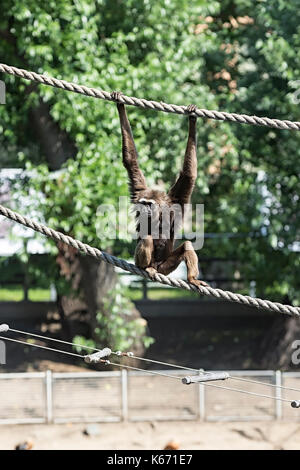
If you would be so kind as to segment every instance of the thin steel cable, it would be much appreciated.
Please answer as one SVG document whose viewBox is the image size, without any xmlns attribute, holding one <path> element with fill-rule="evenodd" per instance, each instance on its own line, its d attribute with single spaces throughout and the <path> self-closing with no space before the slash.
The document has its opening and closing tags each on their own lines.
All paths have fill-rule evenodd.
<svg viewBox="0 0 300 470">
<path fill-rule="evenodd" d="M 72 346 L 80 347 L 84 349 L 87 349 L 95 351 L 100 351 L 100 349 L 94 348 L 89 346 L 85 346 L 77 343 L 74 343 L 53 338 L 41 335 L 35 334 L 36 333 L 27 332 L 20 330 L 9 328 L 8 332 L 9 331 L 17 333 L 42 339 L 43 340 L 47 340 L 64 344 Z"/>
<path fill-rule="evenodd" d="M 127 356 L 129 357 L 140 360 L 148 362 L 153 363 L 169 366 L 179 369 L 189 370 L 194 372 L 198 374 L 200 373 L 208 375 L 213 374 L 212 372 L 209 372 L 199 369 L 192 368 L 179 365 L 172 364 L 151 359 L 139 357 L 134 355 L 130 355 L 132 356 Z M 300 389 L 299 389 L 292 387 L 288 387 L 280 385 L 273 384 L 256 380 L 244 378 L 236 376 L 231 376 L 230 374 L 229 378 L 237 381 L 241 381 L 270 387 L 290 391 L 295 391 L 300 393 Z"/>
<path fill-rule="evenodd" d="M 203 370 L 187 367 L 181 365 L 177 365 L 157 360 L 140 357 L 133 354 L 129 356 L 125 353 L 121 356 L 116 352 L 112 350 L 112 354 L 121 357 L 127 357 L 133 359 L 135 359 L 151 363 L 168 366 L 177 369 L 189 370 L 199 374 L 199 372 L 203 374 L 214 374 L 211 372 L 207 372 Z M 20 330 L 9 328 L 8 332 L 9 331 L 29 336 L 37 337 L 37 338 L 61 343 L 65 344 L 95 351 L 101 351 L 101 349 L 86 346 L 76 343 L 69 342 L 57 339 Z M 231 374 L 228 378 L 236 381 L 240 381 L 278 389 L 281 389 L 289 391 L 295 391 L 300 393 L 300 389 L 292 387 L 285 387 L 287 386 L 273 384 L 251 379 L 244 378 L 237 376 L 231 376 Z M 143 369 L 137 369 L 135 370 L 145 370 Z M 113 365 L 115 363 L 110 363 Z"/>
<path fill-rule="evenodd" d="M 241 381 L 260 385 L 265 386 L 269 386 L 269 387 L 291 391 L 295 391 L 300 393 L 300 389 L 299 389 L 292 387 L 288 387 L 280 385 L 273 384 L 256 380 L 244 378 L 236 376 L 231 376 L 230 374 L 229 378 L 237 381 Z M 209 372 L 199 369 L 192 368 L 179 365 L 172 364 L 151 359 L 139 357 L 140 356 L 131 355 L 127 357 L 129 357 L 140 360 L 148 362 L 153 363 L 169 366 L 179 369 L 189 370 L 199 374 L 199 372 L 208 375 L 214 373 Z"/>
<path fill-rule="evenodd" d="M 288 387 L 280 385 L 273 384 L 256 380 L 244 378 L 237 376 L 231 376 L 230 374 L 229 378 L 237 381 L 241 381 L 260 385 L 264 386 L 291 391 L 295 391 L 300 393 L 300 389 L 299 389 L 292 387 Z M 209 372 L 199 369 L 192 368 L 179 365 L 172 364 L 155 360 L 151 359 L 144 358 L 133 355 L 129 356 L 129 357 L 137 359 L 148 362 L 164 365 L 174 367 L 178 369 L 190 370 L 198 374 L 200 373 L 204 373 L 207 375 L 212 374 L 214 373 Z"/>
<path fill-rule="evenodd" d="M 165 377 L 170 378 L 176 379 L 181 381 L 182 379 L 182 377 L 169 374 L 161 372 L 149 370 L 150 369 L 143 369 L 119 363 L 115 363 L 110 361 L 101 360 L 101 362 L 107 362 L 109 366 L 110 365 L 113 365 L 118 367 L 125 368 L 137 371 Z"/>
<path fill-rule="evenodd" d="M 28 336 L 30 336 L 45 340 L 56 342 L 72 346 L 79 347 L 83 349 L 86 349 L 98 352 L 102 350 L 95 347 L 88 346 L 77 343 L 70 342 L 41 335 L 11 328 L 7 331 L 9 331 Z M 126 357 L 143 361 L 163 365 L 169 366 L 177 369 L 181 369 L 194 371 L 198 372 L 198 370 L 191 368 L 179 365 L 164 362 L 152 359 L 143 358 L 138 356 L 132 355 L 127 355 L 127 353 L 120 355 L 115 350 L 110 353 L 119 357 Z"/>
<path fill-rule="evenodd" d="M 22 344 L 28 346 L 36 347 L 39 348 L 52 351 L 53 352 L 65 354 L 78 357 L 80 358 L 84 358 L 84 356 L 78 354 L 65 351 L 52 348 L 27 342 L 8 337 L 0 336 L 0 340 L 1 339 Z"/>
<path fill-rule="evenodd" d="M 283 385 L 279 385 L 271 384 L 266 382 L 262 382 L 258 380 L 247 379 L 242 377 L 234 376 L 231 375 L 227 378 L 232 379 L 238 381 L 251 383 L 264 386 L 266 387 L 279 388 L 283 390 L 287 390 L 291 391 L 298 392 L 300 393 L 300 389 L 298 388 L 291 387 L 287 387 Z M 203 370 L 190 367 L 186 367 L 179 365 L 171 364 L 167 362 L 165 362 L 157 361 L 153 359 L 149 359 L 133 355 L 131 356 L 134 359 L 138 359 L 142 361 L 150 362 L 154 362 L 155 364 L 159 364 L 167 366 L 176 367 L 176 369 L 179 369 L 190 370 L 199 374 L 199 372 L 206 375 L 213 374 L 212 372 L 207 372 Z"/>
<path fill-rule="evenodd" d="M 292 400 L 285 399 L 280 397 L 274 397 L 269 395 L 261 394 L 240 389 L 233 388 L 216 385 L 205 382 L 203 385 L 217 388 L 230 391 L 233 391 L 263 398 L 267 398 L 275 400 L 279 400 L 285 402 L 291 403 Z M 169 378 L 173 378 L 177 380 L 182 380 L 182 377 L 161 373 L 163 372 L 152 371 L 141 369 L 131 366 L 120 364 L 105 360 L 100 360 L 100 362 L 105 364 L 137 371 L 147 373 L 154 375 L 163 376 Z M 7 337 L 0 336 L 0 340 L 1 339 L 22 344 L 28 346 L 35 347 L 47 350 L 58 353 L 65 354 L 78 357 L 84 360 L 84 356 L 48 347 L 22 341 Z"/>
<path fill-rule="evenodd" d="M 295 391 L 300 393 L 300 389 L 295 388 L 293 387 L 289 387 L 263 382 L 256 380 L 250 379 L 234 376 L 230 376 L 229 378 L 236 381 L 240 381 L 250 383 L 256 384 L 264 386 L 268 386 L 273 388 L 277 388 L 289 391 Z"/>
<path fill-rule="evenodd" d="M 99 352 L 101 351 L 101 349 L 94 347 L 84 345 L 53 338 L 46 336 L 20 330 L 15 329 L 9 327 L 9 331 L 28 336 L 30 336 L 45 340 L 56 342 L 64 344 L 94 351 Z M 196 369 L 179 365 L 177 365 L 157 360 L 140 357 L 133 354 L 129 355 L 126 353 L 120 354 L 115 351 L 112 351 L 111 354 L 120 357 L 126 357 L 143 361 L 156 364 L 163 365 L 179 369 L 194 371 L 199 373 L 199 369 Z"/>
<path fill-rule="evenodd" d="M 268 395 L 256 393 L 257 392 L 252 392 L 241 389 L 234 388 L 218 385 L 212 384 L 205 382 L 200 383 L 206 386 L 217 388 L 225 390 L 238 392 L 241 393 L 258 397 L 271 399 L 274 400 L 279 400 L 285 402 L 291 403 L 293 400 L 285 399 L 281 397 Z"/>
<path fill-rule="evenodd" d="M 133 370 L 137 371 L 165 377 L 180 380 L 182 379 L 182 377 L 169 374 L 161 372 L 142 369 L 135 367 L 123 364 L 115 363 L 108 360 L 101 359 L 100 362 L 106 365 L 111 365 L 119 367 Z M 21 344 L 32 347 L 35 347 L 54 352 L 73 356 L 78 357 L 84 359 L 85 356 L 65 351 L 52 348 L 23 341 L 8 337 L 0 336 L 0 340 L 1 339 Z"/>
<path fill-rule="evenodd" d="M 259 380 L 248 379 L 236 376 L 231 376 L 230 374 L 229 378 L 237 381 L 241 381 L 260 385 L 264 386 L 268 386 L 274 388 L 281 389 L 289 391 L 295 391 L 300 393 L 300 389 L 299 389 L 292 387 L 288 387 L 280 385 L 273 384 L 265 382 L 257 381 Z M 148 362 L 153 363 L 169 366 L 179 369 L 189 370 L 199 374 L 199 372 L 208 375 L 214 373 L 209 372 L 199 369 L 192 368 L 179 365 L 172 364 L 155 360 L 151 359 L 143 358 L 133 355 L 129 356 L 129 357 Z"/>
<path fill-rule="evenodd" d="M 0 64 L 0 72 L 5 73 L 23 78 L 27 80 L 81 94 L 90 97 L 111 101 L 116 101 L 112 93 L 54 78 L 46 75 L 40 74 L 4 64 Z M 269 127 L 279 129 L 300 130 L 300 122 L 295 122 L 288 120 L 282 120 L 265 117 L 251 116 L 250 115 L 224 112 L 219 111 L 196 108 L 195 113 L 198 117 L 231 122 Z M 187 113 L 187 106 L 170 104 L 151 100 L 141 99 L 124 95 L 121 95 L 119 101 L 128 105 L 169 113 L 179 114 L 183 115 Z"/>
<path fill-rule="evenodd" d="M 283 402 L 291 403 L 292 400 L 282 398 L 282 397 L 261 394 L 244 390 L 212 384 L 206 383 L 208 382 L 203 382 L 203 385 L 221 389 L 231 391 L 237 392 L 253 396 L 275 400 L 279 400 Z M 182 377 L 155 371 L 146 370 L 122 364 L 115 363 L 107 360 L 101 359 L 100 362 L 105 364 L 137 371 L 147 373 L 154 375 L 163 376 L 168 378 L 172 378 L 178 380 L 182 380 Z M 0 335 L 0 339 L 6 340 L 14 342 L 28 346 L 35 347 L 47 350 L 58 353 L 65 354 L 78 357 L 84 360 L 84 356 L 77 354 L 51 348 L 44 346 L 26 342 L 7 337 L 1 336 Z"/>
<path fill-rule="evenodd" d="M 133 354 L 129 356 L 128 357 L 126 353 L 124 353 L 123 356 L 151 363 L 160 364 L 158 365 L 163 365 L 171 367 L 178 369 L 188 370 L 197 372 L 197 373 L 201 372 L 201 370 L 183 366 L 181 365 L 177 365 L 165 362 L 152 359 L 145 358 L 137 356 L 136 356 Z M 112 354 L 116 354 L 115 352 Z"/>
<path fill-rule="evenodd" d="M 300 308 L 256 298 L 218 289 L 214 289 L 210 287 L 196 286 L 180 279 L 173 279 L 162 274 L 156 273 L 150 277 L 148 272 L 134 265 L 82 242 L 60 232 L 54 230 L 29 218 L 0 205 L 0 214 L 20 224 L 30 228 L 56 241 L 62 242 L 72 247 L 85 254 L 118 267 L 124 270 L 143 277 L 154 282 L 158 282 L 170 286 L 197 292 L 202 295 L 250 306 L 265 310 L 300 317 Z"/>
</svg>

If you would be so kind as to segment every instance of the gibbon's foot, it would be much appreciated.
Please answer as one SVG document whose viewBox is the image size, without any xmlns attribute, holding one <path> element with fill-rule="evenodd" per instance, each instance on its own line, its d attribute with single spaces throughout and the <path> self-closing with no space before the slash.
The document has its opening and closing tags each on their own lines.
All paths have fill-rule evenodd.
<svg viewBox="0 0 300 470">
<path fill-rule="evenodd" d="M 148 267 L 145 270 L 150 276 L 152 279 L 156 273 L 157 275 L 157 270 L 155 268 L 151 267 Z"/>
<path fill-rule="evenodd" d="M 187 106 L 186 110 L 189 115 L 190 113 L 190 117 L 197 118 L 197 117 L 194 113 L 196 112 L 197 106 L 193 104 L 189 104 L 191 105 Z"/>
<path fill-rule="evenodd" d="M 206 282 L 205 282 L 201 280 L 195 279 L 188 279 L 188 282 L 196 286 L 210 287 L 209 286 Z"/>
<path fill-rule="evenodd" d="M 111 93 L 111 97 L 115 102 L 120 103 L 120 98 L 122 97 L 123 93 L 118 91 L 114 91 Z"/>
</svg>

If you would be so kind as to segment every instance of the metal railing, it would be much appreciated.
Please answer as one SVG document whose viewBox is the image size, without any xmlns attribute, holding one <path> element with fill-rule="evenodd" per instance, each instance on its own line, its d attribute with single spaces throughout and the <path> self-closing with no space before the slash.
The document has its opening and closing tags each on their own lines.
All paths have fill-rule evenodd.
<svg viewBox="0 0 300 470">
<path fill-rule="evenodd" d="M 53 373 L 49 371 L 34 373 L 0 373 L 0 424 L 90 422 L 151 421 L 191 420 L 210 421 L 272 420 L 277 419 L 300 420 L 300 411 L 291 408 L 288 404 L 262 397 L 253 397 L 226 390 L 213 389 L 202 384 L 183 385 L 180 381 L 171 380 L 166 377 L 122 370 L 118 371 L 71 373 Z M 253 383 L 243 383 L 244 389 L 259 393 L 266 393 L 275 397 L 298 399 L 297 392 L 289 392 L 280 388 L 281 385 L 300 389 L 300 372 L 260 371 L 230 371 L 232 376 L 254 379 L 278 386 L 273 388 Z M 177 375 L 189 375 L 188 371 L 176 371 Z"/>
</svg>

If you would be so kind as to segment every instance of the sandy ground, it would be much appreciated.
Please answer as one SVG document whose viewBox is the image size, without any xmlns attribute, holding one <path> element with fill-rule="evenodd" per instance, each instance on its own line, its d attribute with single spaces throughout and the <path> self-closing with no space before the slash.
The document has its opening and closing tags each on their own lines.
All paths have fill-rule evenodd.
<svg viewBox="0 0 300 470">
<path fill-rule="evenodd" d="M 31 425 L 0 425 L 0 450 L 14 449 L 17 444 L 28 439 L 33 442 L 33 449 L 65 450 L 69 449 L 96 450 L 106 449 L 111 450 L 142 450 L 146 449 L 159 450 L 164 448 L 169 441 L 177 441 L 181 450 L 203 449 L 240 449 L 259 450 L 300 449 L 300 424 L 288 422 L 244 422 L 216 423 L 184 422 L 154 422 L 132 423 L 98 423 L 99 435 L 95 436 L 86 436 L 83 432 L 87 425 L 83 424 Z"/>
</svg>

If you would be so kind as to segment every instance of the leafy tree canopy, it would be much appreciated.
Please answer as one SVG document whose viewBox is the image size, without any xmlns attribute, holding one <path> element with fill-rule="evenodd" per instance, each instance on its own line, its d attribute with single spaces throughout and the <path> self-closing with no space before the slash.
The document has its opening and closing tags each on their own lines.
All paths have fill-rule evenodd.
<svg viewBox="0 0 300 470">
<path fill-rule="evenodd" d="M 299 120 L 297 93 L 300 77 L 300 12 L 297 0 L 212 0 L 155 0 L 99 0 L 95 1 L 37 0 L 2 0 L 0 26 L 0 45 L 1 61 L 63 79 L 107 90 L 122 90 L 125 94 L 180 104 L 196 103 L 199 107 L 294 120 Z M 296 291 L 299 286 L 299 261 L 293 248 L 299 234 L 299 163 L 300 133 L 204 120 L 199 119 L 198 160 L 200 169 L 193 201 L 205 204 L 205 232 L 245 234 L 242 238 L 206 241 L 203 248 L 205 255 L 235 257 L 241 261 L 240 268 L 245 279 L 257 279 L 257 294 L 269 294 L 280 301 L 288 294 L 290 301 L 297 301 Z M 111 241 L 97 238 L 95 216 L 99 204 L 116 202 L 119 196 L 127 194 L 127 178 L 121 162 L 121 147 L 118 117 L 113 104 L 44 86 L 36 86 L 14 77 L 4 76 L 7 88 L 7 105 L 0 108 L 0 153 L 3 165 L 35 169 L 35 178 L 29 183 L 44 193 L 42 207 L 45 218 L 52 227 L 62 229 L 85 241 L 106 248 L 112 245 Z M 182 163 L 188 122 L 182 117 L 128 107 L 142 166 L 150 185 L 160 180 L 170 185 Z M 70 153 L 59 176 L 49 179 L 49 165 L 37 140 L 29 111 L 41 101 L 49 105 L 50 114 L 61 130 L 67 132 L 77 151 Z M 133 251 L 128 244 L 119 242 L 113 244 L 115 252 L 127 255 Z"/>
</svg>

